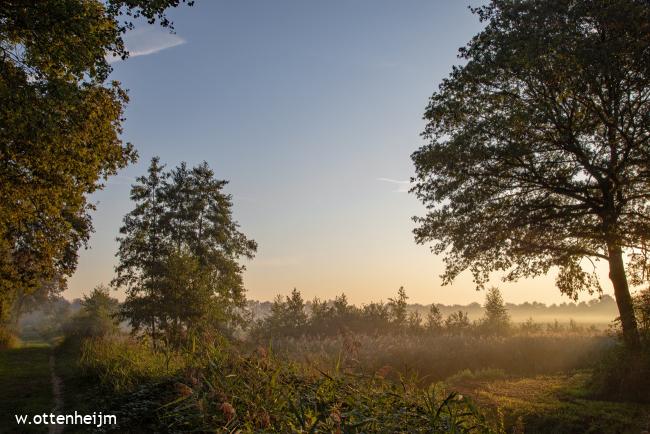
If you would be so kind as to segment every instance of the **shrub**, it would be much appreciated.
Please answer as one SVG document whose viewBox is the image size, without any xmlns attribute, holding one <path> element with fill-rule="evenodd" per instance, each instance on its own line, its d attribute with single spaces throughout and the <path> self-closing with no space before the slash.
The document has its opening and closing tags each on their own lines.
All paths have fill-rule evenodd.
<svg viewBox="0 0 650 434">
<path fill-rule="evenodd" d="M 98 337 L 112 335 L 118 332 L 119 328 L 115 317 L 119 308 L 119 304 L 118 300 L 111 297 L 108 289 L 101 285 L 93 289 L 90 295 L 84 296 L 81 302 L 82 308 L 68 320 L 62 328 L 67 339 L 82 339 L 88 337 Z"/>
<path fill-rule="evenodd" d="M 620 342 L 610 348 L 596 363 L 590 387 L 593 394 L 597 397 L 623 401 L 650 402 L 650 347 L 644 346 L 640 351 L 634 352 L 630 351 Z"/>
<path fill-rule="evenodd" d="M 445 327 L 448 333 L 455 335 L 461 335 L 467 333 L 471 328 L 471 324 L 468 316 L 466 312 L 460 310 L 457 312 L 455 312 L 449 315 L 445 321 Z"/>
<path fill-rule="evenodd" d="M 510 318 L 504 303 L 503 298 L 498 288 L 493 287 L 488 290 L 486 295 L 485 308 L 485 316 L 479 321 L 478 326 L 479 331 L 483 334 L 490 335 L 503 335 L 510 331 Z"/>
<path fill-rule="evenodd" d="M 0 326 L 0 350 L 16 348 L 20 345 L 20 340 L 11 331 L 4 327 Z"/>
</svg>

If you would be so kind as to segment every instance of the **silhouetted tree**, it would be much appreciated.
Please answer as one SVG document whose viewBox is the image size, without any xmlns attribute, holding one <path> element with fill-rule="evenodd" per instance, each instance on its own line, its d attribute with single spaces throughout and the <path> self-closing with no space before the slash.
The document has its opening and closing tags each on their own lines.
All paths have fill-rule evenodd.
<svg viewBox="0 0 650 434">
<path fill-rule="evenodd" d="M 409 312 L 407 320 L 407 328 L 409 332 L 413 333 L 417 333 L 422 331 L 422 323 L 423 321 L 421 316 L 418 311 Z"/>
<path fill-rule="evenodd" d="M 276 296 L 271 308 L 270 314 L 265 318 L 257 322 L 251 334 L 256 338 L 275 338 L 287 336 L 297 337 L 308 333 L 308 318 L 305 309 L 305 304 L 301 294 L 295 287 L 289 296 L 283 298 L 281 295 Z M 317 308 L 318 316 L 322 320 L 326 321 L 329 316 L 330 309 L 324 309 L 320 304 Z M 312 330 L 320 330 L 320 324 L 315 326 L 312 322 Z"/>
<path fill-rule="evenodd" d="M 468 268 L 481 288 L 493 270 L 503 270 L 505 281 L 537 276 L 558 267 L 557 288 L 575 298 L 579 290 L 601 291 L 596 273 L 582 267 L 600 259 L 608 262 L 626 344 L 637 349 L 639 337 L 623 259 L 626 251 L 641 265 L 636 269 L 649 270 L 648 262 L 650 177 L 650 3 L 640 0 L 593 1 L 589 0 L 517 1 L 493 0 L 487 5 L 473 10 L 487 26 L 459 53 L 466 64 L 456 67 L 432 97 L 424 117 L 429 121 L 423 134 L 430 142 L 413 154 L 416 170 L 414 193 L 429 207 L 428 215 L 417 219 L 416 240 L 420 243 L 435 241 L 433 251 L 446 254 L 445 284 Z"/>
<path fill-rule="evenodd" d="M 480 326 L 485 333 L 492 334 L 502 334 L 508 331 L 510 324 L 510 318 L 504 303 L 501 293 L 497 287 L 493 287 L 488 290 L 486 295 L 484 309 L 485 307 L 485 316 L 480 322 Z"/>
<path fill-rule="evenodd" d="M 407 301 L 408 297 L 403 287 L 400 287 L 396 298 L 389 298 L 389 302 L 388 305 L 390 309 L 391 319 L 393 325 L 396 329 L 400 329 L 406 326 L 407 318 Z"/>
<path fill-rule="evenodd" d="M 460 310 L 450 314 L 445 321 L 445 327 L 448 333 L 455 335 L 466 333 L 470 329 L 471 325 L 467 313 Z"/>
<path fill-rule="evenodd" d="M 432 303 L 427 314 L 425 322 L 425 326 L 426 330 L 436 333 L 441 331 L 443 327 L 443 320 L 442 315 L 439 308 L 433 303 Z"/>
</svg>

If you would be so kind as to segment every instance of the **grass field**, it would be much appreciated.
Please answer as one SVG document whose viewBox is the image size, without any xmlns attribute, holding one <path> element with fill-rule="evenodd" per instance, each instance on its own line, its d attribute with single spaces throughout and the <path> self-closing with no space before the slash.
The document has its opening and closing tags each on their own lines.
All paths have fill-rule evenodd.
<svg viewBox="0 0 650 434">
<path fill-rule="evenodd" d="M 588 381 L 591 374 L 588 370 L 571 374 L 517 378 L 491 379 L 495 376 L 488 371 L 486 376 L 480 373 L 472 374 L 466 371 L 447 380 L 447 386 L 471 397 L 483 408 L 498 408 L 503 414 L 506 426 L 518 432 L 533 433 L 595 433 L 642 433 L 650 429 L 650 405 L 593 400 L 587 398 Z"/>
<path fill-rule="evenodd" d="M 473 371 L 465 369 L 446 379 L 443 383 L 444 389 L 458 392 L 470 398 L 487 415 L 501 414 L 506 433 L 642 433 L 650 429 L 650 405 L 588 399 L 588 386 L 591 373 L 586 369 L 555 374 L 535 375 L 515 375 L 499 369 L 488 369 Z M 53 404 L 50 357 L 55 356 L 55 371 L 64 382 L 63 413 L 90 413 L 108 409 L 117 410 L 122 421 L 129 420 L 128 425 L 143 428 L 160 425 L 164 421 L 156 419 L 163 414 L 158 409 L 179 398 L 162 387 L 163 394 L 142 393 L 157 384 L 179 380 L 191 385 L 176 373 L 165 379 L 155 375 L 150 381 L 146 375 L 138 374 L 134 393 L 114 393 L 91 375 L 82 375 L 76 348 L 53 348 L 43 343 L 29 343 L 19 348 L 0 352 L 0 391 L 5 399 L 0 400 L 0 433 L 47 433 L 47 426 L 17 426 L 13 414 L 40 414 L 51 411 Z M 270 369 L 271 388 L 279 387 L 274 384 L 277 372 L 281 372 L 281 365 L 266 366 L 262 359 L 255 366 L 255 375 L 235 365 L 213 367 L 214 373 L 204 372 L 202 378 L 215 382 L 240 378 L 241 386 L 224 388 L 239 413 L 252 403 L 242 401 L 242 408 L 235 404 L 249 392 L 244 393 L 249 382 L 255 383 L 255 397 L 263 389 L 264 377 L 257 378 L 259 368 Z M 219 418 L 222 412 L 218 406 L 212 411 L 197 410 L 196 405 L 211 407 L 211 395 L 200 392 L 202 385 L 196 385 L 192 400 L 178 402 L 165 409 L 196 416 Z M 87 426 L 67 426 L 64 432 L 77 433 L 90 432 Z M 119 350 L 121 365 L 113 368 L 124 369 L 125 351 Z M 265 407 L 268 400 L 264 399 L 256 404 Z"/>
</svg>

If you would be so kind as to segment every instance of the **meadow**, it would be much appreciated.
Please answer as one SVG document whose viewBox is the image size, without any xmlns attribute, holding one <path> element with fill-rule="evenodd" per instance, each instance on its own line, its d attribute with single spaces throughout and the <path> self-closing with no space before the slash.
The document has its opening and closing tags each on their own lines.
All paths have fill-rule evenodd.
<svg viewBox="0 0 650 434">
<path fill-rule="evenodd" d="M 118 426 L 95 428 L 93 432 L 366 432 L 539 433 L 640 433 L 650 425 L 650 405 L 638 396 L 620 396 L 602 380 L 621 359 L 614 356 L 622 348 L 614 324 L 607 330 L 565 318 L 548 323 L 512 322 L 497 290 L 490 290 L 480 318 L 472 321 L 453 312 L 445 318 L 430 307 L 429 315 L 417 322 L 405 312 L 414 310 L 405 303 L 405 293 L 385 305 L 386 316 L 369 323 L 360 320 L 369 312 L 377 313 L 377 308 L 358 307 L 335 300 L 318 305 L 299 303 L 298 293 L 275 301 L 273 309 L 254 320 L 252 326 L 227 334 L 213 330 L 187 335 L 181 343 L 164 339 L 154 344 L 148 335 L 134 335 L 110 319 L 110 309 L 88 309 L 104 302 L 114 310 L 118 306 L 100 290 L 94 294 L 96 304 L 84 299 L 77 310 L 53 309 L 54 316 L 34 314 L 25 320 L 23 338 L 49 340 L 52 347 L 29 345 L 0 353 L 2 365 L 33 351 L 42 351 L 41 375 L 33 387 L 48 389 L 48 356 L 53 356 L 55 374 L 64 382 L 63 410 L 100 411 L 117 415 Z M 87 427 L 67 426 L 64 432 L 88 432 Z M 23 401 L 24 410 L 48 403 Z M 6 372 L 2 377 L 3 387 L 13 387 Z M 639 384 L 644 371 L 635 371 L 631 376 Z M 50 390 L 42 398 L 51 399 Z M 614 380 L 625 381 L 620 374 Z"/>
</svg>

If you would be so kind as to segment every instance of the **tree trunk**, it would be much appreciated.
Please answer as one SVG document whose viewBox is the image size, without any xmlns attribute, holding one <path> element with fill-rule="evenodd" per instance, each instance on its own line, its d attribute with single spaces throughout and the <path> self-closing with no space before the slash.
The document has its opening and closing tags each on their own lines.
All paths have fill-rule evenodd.
<svg viewBox="0 0 650 434">
<path fill-rule="evenodd" d="M 612 282 L 614 289 L 615 297 L 619 311 L 625 345 L 632 350 L 637 350 L 640 346 L 640 340 L 634 310 L 633 303 L 625 273 L 622 252 L 620 245 L 613 243 L 608 244 L 609 262 L 610 271 L 609 272 L 609 277 Z"/>
</svg>

